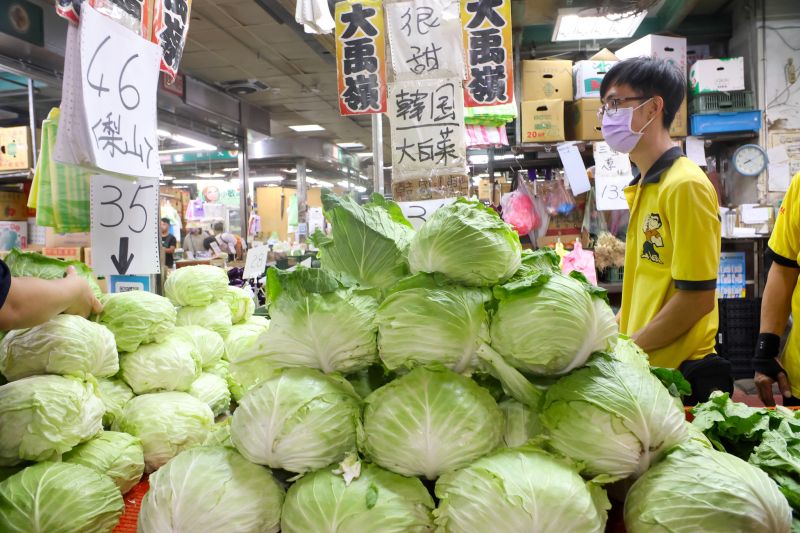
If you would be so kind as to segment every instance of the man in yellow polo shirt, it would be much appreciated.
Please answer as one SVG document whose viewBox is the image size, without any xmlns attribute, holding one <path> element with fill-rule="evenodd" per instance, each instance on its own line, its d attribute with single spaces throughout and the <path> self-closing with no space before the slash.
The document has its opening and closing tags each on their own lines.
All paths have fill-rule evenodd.
<svg viewBox="0 0 800 533">
<path fill-rule="evenodd" d="M 639 176 L 625 191 L 630 209 L 620 322 L 621 332 L 632 337 L 649 355 L 651 365 L 680 369 L 693 388 L 693 394 L 684 400 L 687 404 L 705 401 L 713 390 L 733 391 L 729 362 L 715 354 L 715 341 L 718 325 L 716 286 L 721 246 L 719 208 L 715 190 L 703 171 L 686 157 L 670 138 L 669 128 L 685 96 L 685 76 L 667 61 L 641 57 L 620 62 L 607 72 L 601 86 L 603 136 L 612 149 L 628 153 L 639 171 Z"/>
<path fill-rule="evenodd" d="M 762 302 L 760 332 L 756 353 L 753 362 L 756 384 L 760 397 L 766 406 L 774 406 L 773 385 L 777 381 L 785 405 L 800 406 L 800 333 L 792 329 L 779 364 L 780 338 L 786 328 L 791 313 L 798 320 L 800 309 L 800 288 L 797 283 L 800 272 L 800 210 L 800 173 L 794 177 L 781 205 L 776 224 L 768 244 L 768 253 L 774 262 L 770 268 Z"/>
</svg>

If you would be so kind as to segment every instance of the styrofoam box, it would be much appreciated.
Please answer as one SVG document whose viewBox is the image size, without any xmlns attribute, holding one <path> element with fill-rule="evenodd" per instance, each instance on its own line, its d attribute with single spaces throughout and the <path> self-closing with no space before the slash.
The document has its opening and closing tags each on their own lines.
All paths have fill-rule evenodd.
<svg viewBox="0 0 800 533">
<path fill-rule="evenodd" d="M 697 60 L 690 69 L 689 80 L 690 89 L 692 94 L 700 94 L 712 92 L 724 92 L 745 90 L 744 69 L 744 61 L 742 57 L 715 59 Z"/>
<path fill-rule="evenodd" d="M 686 38 L 680 37 L 657 35 L 652 34 L 641 38 L 626 46 L 616 51 L 615 55 L 621 60 L 637 57 L 652 57 L 666 60 L 674 64 L 685 74 L 687 66 L 687 43 Z"/>
</svg>

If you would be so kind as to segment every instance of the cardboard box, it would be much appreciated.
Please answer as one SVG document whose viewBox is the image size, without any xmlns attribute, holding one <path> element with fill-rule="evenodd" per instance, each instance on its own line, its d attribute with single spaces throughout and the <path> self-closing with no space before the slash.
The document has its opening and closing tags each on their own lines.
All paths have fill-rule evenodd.
<svg viewBox="0 0 800 533">
<path fill-rule="evenodd" d="M 31 245 L 46 246 L 46 227 L 36 225 L 36 217 L 30 217 L 27 219 L 28 225 L 28 244 Z"/>
<path fill-rule="evenodd" d="M 49 248 L 66 247 L 87 247 L 91 246 L 91 238 L 89 232 L 81 233 L 68 233 L 62 234 L 56 233 L 53 229 L 48 227 L 46 230 L 45 239 L 45 246 Z"/>
<path fill-rule="evenodd" d="M 685 98 L 680 107 L 670 128 L 669 133 L 671 137 L 686 137 L 688 134 L 688 100 Z"/>
<path fill-rule="evenodd" d="M 573 63 L 569 60 L 525 60 L 523 64 L 523 101 L 528 101 L 548 99 L 560 99 L 567 101 L 573 101 Z"/>
<path fill-rule="evenodd" d="M 737 91 L 745 89 L 744 72 L 744 64 L 742 56 L 735 58 L 713 59 L 698 60 L 692 65 L 689 75 L 690 94 L 701 94 L 705 93 Z"/>
<path fill-rule="evenodd" d="M 686 52 L 686 59 L 687 69 L 691 67 L 697 60 L 713 58 L 712 57 L 710 44 L 701 44 L 697 45 L 687 45 Z"/>
<path fill-rule="evenodd" d="M 601 105 L 601 100 L 599 99 L 581 99 L 567 105 L 565 120 L 566 140 L 597 141 L 603 140 L 601 129 L 601 123 L 597 113 Z"/>
<path fill-rule="evenodd" d="M 20 170 L 27 170 L 31 168 L 33 159 L 29 128 L 25 126 L 17 126 L 19 127 L 0 128 L 0 172 Z"/>
<path fill-rule="evenodd" d="M 27 244 L 27 221 L 0 221 L 0 250 L 9 251 L 15 248 L 26 248 Z"/>
<path fill-rule="evenodd" d="M 539 143 L 565 141 L 564 126 L 564 100 L 544 100 L 522 102 L 521 109 L 521 120 L 522 142 L 527 143 L 535 142 Z"/>
<path fill-rule="evenodd" d="M 84 248 L 84 262 L 87 266 L 91 267 L 92 265 L 92 260 L 91 247 L 86 247 L 88 248 Z"/>
<path fill-rule="evenodd" d="M 42 249 L 42 254 L 49 257 L 70 261 L 74 260 L 81 261 L 83 260 L 83 248 L 79 247 L 46 247 Z"/>
<path fill-rule="evenodd" d="M 492 190 L 491 183 L 489 179 L 481 179 L 478 188 L 478 198 L 483 201 L 491 201 L 492 197 Z"/>
<path fill-rule="evenodd" d="M 687 43 L 686 38 L 682 37 L 649 34 L 616 51 L 615 55 L 621 60 L 637 57 L 651 57 L 666 60 L 672 63 L 678 67 L 682 73 L 686 74 L 687 64 Z"/>
<path fill-rule="evenodd" d="M 600 88 L 603 78 L 610 68 L 618 62 L 618 58 L 607 49 L 603 49 L 588 60 L 579 61 L 574 64 L 573 70 L 575 87 L 574 96 L 575 100 L 586 98 L 600 98 Z"/>
<path fill-rule="evenodd" d="M 28 216 L 27 199 L 26 193 L 18 192 L 0 192 L 0 220 L 27 221 Z"/>
</svg>

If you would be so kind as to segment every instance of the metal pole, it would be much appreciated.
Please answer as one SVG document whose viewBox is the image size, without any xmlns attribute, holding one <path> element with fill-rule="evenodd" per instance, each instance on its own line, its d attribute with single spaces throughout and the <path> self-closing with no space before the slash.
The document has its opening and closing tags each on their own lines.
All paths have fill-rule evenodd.
<svg viewBox="0 0 800 533">
<path fill-rule="evenodd" d="M 378 113 L 372 115 L 372 137 L 373 159 L 373 191 L 382 195 L 384 194 L 383 150 L 382 114 Z"/>
<path fill-rule="evenodd" d="M 306 162 L 303 158 L 297 161 L 297 171 L 296 175 L 297 179 L 298 216 L 297 240 L 301 243 L 305 242 L 308 231 L 307 216 L 307 197 L 306 174 Z"/>
<path fill-rule="evenodd" d="M 34 101 L 34 86 L 32 78 L 28 78 L 28 96 L 29 116 L 31 135 L 31 144 L 33 156 L 33 167 L 36 168 L 38 153 L 37 148 L 35 108 Z"/>
<path fill-rule="evenodd" d="M 248 129 L 243 127 L 243 138 L 240 147 L 238 158 L 238 167 L 240 182 L 240 205 L 241 213 L 242 233 L 241 237 L 247 245 L 248 243 L 249 215 L 248 211 L 249 205 L 248 201 L 249 193 L 248 178 L 249 180 L 249 161 L 248 138 Z"/>
</svg>

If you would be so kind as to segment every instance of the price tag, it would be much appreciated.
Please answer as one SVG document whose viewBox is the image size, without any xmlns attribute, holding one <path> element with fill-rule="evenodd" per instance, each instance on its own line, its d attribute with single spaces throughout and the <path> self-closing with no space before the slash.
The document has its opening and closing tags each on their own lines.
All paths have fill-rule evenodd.
<svg viewBox="0 0 800 533">
<path fill-rule="evenodd" d="M 415 201 L 399 202 L 398 203 L 404 215 L 411 223 L 415 230 L 418 230 L 430 217 L 434 212 L 444 205 L 448 205 L 456 200 L 456 198 L 446 198 L 444 199 L 439 199 Z"/>
<path fill-rule="evenodd" d="M 594 144 L 596 204 L 598 210 L 628 210 L 629 207 L 623 190 L 629 185 L 633 178 L 629 155 L 613 151 L 606 143 L 598 142 Z"/>
<path fill-rule="evenodd" d="M 573 142 L 566 142 L 557 145 L 557 149 L 564 168 L 565 174 L 573 194 L 578 195 L 588 191 L 591 187 L 589 181 L 586 168 L 578 148 Z"/>
<path fill-rule="evenodd" d="M 160 273 L 158 218 L 158 178 L 139 178 L 137 182 L 109 176 L 92 176 L 91 181 L 90 193 L 91 199 L 91 238 L 94 270 L 102 274 L 132 274 L 141 275 Z"/>
<path fill-rule="evenodd" d="M 248 249 L 243 276 L 244 279 L 256 279 L 265 275 L 269 250 L 268 246 L 263 245 L 249 250 Z"/>
</svg>

